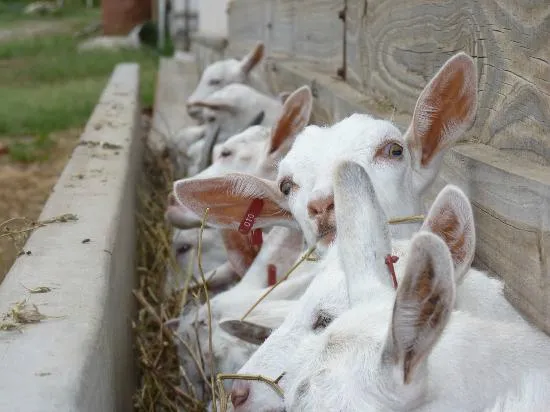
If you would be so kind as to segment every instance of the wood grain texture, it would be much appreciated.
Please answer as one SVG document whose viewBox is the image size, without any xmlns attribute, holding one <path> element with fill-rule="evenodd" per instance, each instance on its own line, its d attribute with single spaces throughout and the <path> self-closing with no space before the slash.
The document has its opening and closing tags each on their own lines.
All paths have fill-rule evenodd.
<svg viewBox="0 0 550 412">
<path fill-rule="evenodd" d="M 405 2 L 394 0 L 372 0 L 367 3 L 363 0 L 348 0 L 357 9 L 363 8 L 363 13 L 349 13 L 350 25 L 349 38 L 356 39 L 355 49 L 360 55 L 350 62 L 352 72 L 362 80 L 364 89 L 372 88 L 380 91 L 405 110 L 412 111 L 419 92 L 447 58 L 462 49 L 473 56 L 477 63 L 479 79 L 479 107 L 476 123 L 468 137 L 470 141 L 479 141 L 513 154 L 517 157 L 550 166 L 550 63 L 550 7 L 546 0 L 515 1 L 497 0 L 436 1 L 416 0 Z"/>
<path fill-rule="evenodd" d="M 412 0 L 405 2 L 398 0 L 347 0 L 347 47 L 348 83 L 362 91 L 375 90 L 389 98 L 389 103 L 405 111 L 412 111 L 418 95 L 426 83 L 448 58 L 459 51 L 465 51 L 474 57 L 477 63 L 479 80 L 479 108 L 476 123 L 466 138 L 471 142 L 481 142 L 510 153 L 519 158 L 550 167 L 550 40 L 550 7 L 547 0 L 446 0 Z M 343 6 L 343 0 L 235 0 L 229 16 L 231 41 L 239 43 L 264 39 L 268 50 L 274 54 L 319 63 L 318 71 L 333 73 L 341 65 L 342 41 L 342 24 L 336 15 Z"/>
</svg>

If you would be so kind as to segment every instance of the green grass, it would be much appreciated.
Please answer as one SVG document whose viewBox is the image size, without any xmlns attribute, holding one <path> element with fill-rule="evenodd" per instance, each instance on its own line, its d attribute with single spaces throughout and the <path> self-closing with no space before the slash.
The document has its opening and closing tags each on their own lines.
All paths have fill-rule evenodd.
<svg viewBox="0 0 550 412">
<path fill-rule="evenodd" d="M 15 40 L 0 44 L 0 136 L 47 136 L 52 132 L 80 126 L 85 124 L 92 111 L 116 64 L 123 62 L 136 62 L 140 64 L 141 89 L 143 105 L 152 105 L 158 60 L 158 53 L 151 49 L 131 51 L 107 51 L 77 52 L 78 41 L 71 32 L 66 34 L 43 35 L 39 37 Z M 0 30 L 4 26 L 0 20 Z M 83 23 L 90 19 L 83 19 Z"/>
<path fill-rule="evenodd" d="M 2 28 L 18 25 L 22 22 L 45 21 L 57 21 L 61 18 L 76 17 L 80 19 L 92 16 L 99 15 L 98 8 L 84 9 L 85 0 L 66 0 L 64 8 L 57 10 L 54 14 L 34 15 L 27 15 L 23 14 L 23 10 L 27 4 L 34 2 L 34 0 L 17 1 L 15 0 L 0 0 L 0 24 L 2 24 Z M 95 0 L 97 6 L 100 0 Z"/>
</svg>

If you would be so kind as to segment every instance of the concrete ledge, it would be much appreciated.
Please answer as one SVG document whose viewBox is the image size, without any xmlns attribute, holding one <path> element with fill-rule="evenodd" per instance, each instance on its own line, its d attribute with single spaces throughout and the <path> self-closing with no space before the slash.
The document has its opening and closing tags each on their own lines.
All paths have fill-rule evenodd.
<svg viewBox="0 0 550 412">
<path fill-rule="evenodd" d="M 197 123 L 187 115 L 186 100 L 198 83 L 197 70 L 195 63 L 191 61 L 180 61 L 169 58 L 161 58 L 159 64 L 159 71 L 157 77 L 157 82 L 155 98 L 155 108 L 153 116 L 151 133 L 149 137 L 150 147 L 156 152 L 162 152 L 166 146 L 166 139 L 173 141 L 177 134 L 184 128 Z"/>
<path fill-rule="evenodd" d="M 94 111 L 81 138 L 81 144 L 75 150 L 45 206 L 41 216 L 41 220 L 67 213 L 76 213 L 79 221 L 52 224 L 34 231 L 24 248 L 33 254 L 19 257 L 0 287 L 0 312 L 5 313 L 17 302 L 27 298 L 45 315 L 63 317 L 47 319 L 39 323 L 24 326 L 21 331 L 0 332 L 0 410 L 32 412 L 87 411 L 132 411 L 132 397 L 136 381 L 134 367 L 132 321 L 134 313 L 134 300 L 131 292 L 135 282 L 135 183 L 141 160 L 139 85 L 139 66 L 135 64 L 122 64 L 117 66 Z M 23 285 L 31 289 L 42 285 L 53 289 L 49 293 L 29 295 Z"/>
</svg>

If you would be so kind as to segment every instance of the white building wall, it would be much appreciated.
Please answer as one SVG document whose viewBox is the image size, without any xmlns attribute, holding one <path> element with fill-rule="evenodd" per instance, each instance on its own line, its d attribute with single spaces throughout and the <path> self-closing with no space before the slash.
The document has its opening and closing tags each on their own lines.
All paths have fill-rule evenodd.
<svg viewBox="0 0 550 412">
<path fill-rule="evenodd" d="M 201 34 L 226 37 L 228 34 L 227 14 L 226 12 L 228 0 L 201 0 L 198 2 L 199 18 L 199 23 L 198 27 Z"/>
</svg>

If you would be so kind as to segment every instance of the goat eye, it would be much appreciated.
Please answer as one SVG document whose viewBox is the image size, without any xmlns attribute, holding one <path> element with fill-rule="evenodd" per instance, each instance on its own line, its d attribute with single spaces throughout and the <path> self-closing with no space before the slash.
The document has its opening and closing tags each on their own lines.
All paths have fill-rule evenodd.
<svg viewBox="0 0 550 412">
<path fill-rule="evenodd" d="M 322 311 L 320 312 L 319 312 L 312 327 L 314 331 L 323 330 L 331 323 L 333 319 L 328 313 Z"/>
<path fill-rule="evenodd" d="M 206 116 L 206 120 L 208 123 L 212 123 L 216 121 L 216 117 L 212 116 L 208 116 L 207 118 Z"/>
<path fill-rule="evenodd" d="M 221 157 L 228 157 L 233 153 L 230 150 L 226 149 L 224 149 L 220 154 Z"/>
<path fill-rule="evenodd" d="M 221 81 L 220 79 L 211 79 L 208 84 L 212 86 L 220 85 Z"/>
<path fill-rule="evenodd" d="M 192 245 L 190 244 L 184 244 L 177 249 L 177 254 L 183 254 L 189 251 L 192 247 Z"/>
<path fill-rule="evenodd" d="M 384 155 L 389 158 L 392 158 L 397 159 L 402 157 L 403 153 L 403 147 L 397 143 L 393 142 L 388 144 L 384 147 Z"/>
<path fill-rule="evenodd" d="M 291 180 L 287 179 L 283 179 L 280 184 L 279 187 L 280 191 L 286 196 L 288 196 L 289 195 L 291 191 L 293 186 L 293 182 Z"/>
</svg>

